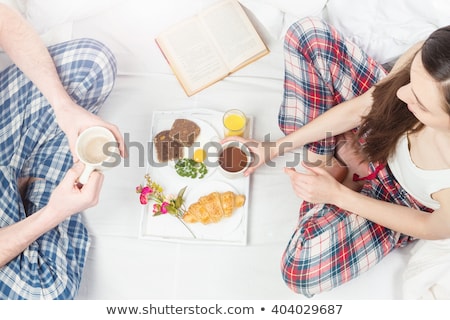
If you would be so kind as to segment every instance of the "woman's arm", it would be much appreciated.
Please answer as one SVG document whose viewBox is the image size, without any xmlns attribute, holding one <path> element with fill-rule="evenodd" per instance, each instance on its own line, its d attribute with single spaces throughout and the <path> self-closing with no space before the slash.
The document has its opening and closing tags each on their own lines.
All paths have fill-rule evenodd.
<svg viewBox="0 0 450 320">
<path fill-rule="evenodd" d="M 341 103 L 337 105 L 289 135 L 281 138 L 276 142 L 275 146 L 271 151 L 271 159 L 285 152 L 301 147 L 306 144 L 326 138 L 330 134 L 333 136 L 346 132 L 358 126 L 361 122 L 363 117 L 369 112 L 372 105 L 372 93 L 374 89 L 373 87 L 363 94 L 350 100 Z"/>
<path fill-rule="evenodd" d="M 239 141 L 248 145 L 254 156 L 254 160 L 251 166 L 245 171 L 244 175 L 249 175 L 255 171 L 261 165 L 291 150 L 301 147 L 306 144 L 326 138 L 328 134 L 337 135 L 348 131 L 356 127 L 361 123 L 362 117 L 368 113 L 372 104 L 372 93 L 375 88 L 371 88 L 363 94 L 359 96 L 335 106 L 312 121 L 298 129 L 294 132 L 281 138 L 275 142 L 250 140 L 240 137 L 229 137 L 224 139 L 223 142 L 235 140 Z"/>
<path fill-rule="evenodd" d="M 363 94 L 359 96 L 335 106 L 309 123 L 290 134 L 280 139 L 276 142 L 276 146 L 271 154 L 271 159 L 283 152 L 298 148 L 306 144 L 323 139 L 330 133 L 334 136 L 348 131 L 360 125 L 362 119 L 370 111 L 373 102 L 372 95 L 374 86 Z M 399 57 L 388 75 L 379 82 L 385 81 L 395 75 L 395 73 L 405 67 L 423 45 L 423 41 L 415 44 Z"/>
<path fill-rule="evenodd" d="M 450 238 L 450 189 L 440 191 L 440 208 L 429 214 L 407 207 L 373 199 L 359 193 L 343 188 L 336 197 L 335 204 L 340 207 L 363 217 L 369 220 L 393 230 L 421 239 L 435 240 Z"/>
<path fill-rule="evenodd" d="M 343 209 L 358 215 L 388 228 L 416 238 L 433 240 L 450 238 L 450 189 L 444 189 L 432 195 L 440 204 L 440 208 L 430 214 L 411 208 L 371 198 L 367 196 L 354 191 L 346 187 L 338 182 L 322 168 L 318 167 L 306 167 L 307 172 L 303 173 L 297 172 L 293 169 L 286 169 L 286 172 L 289 176 L 295 192 L 300 198 L 313 203 L 326 203 L 333 204 Z"/>
</svg>

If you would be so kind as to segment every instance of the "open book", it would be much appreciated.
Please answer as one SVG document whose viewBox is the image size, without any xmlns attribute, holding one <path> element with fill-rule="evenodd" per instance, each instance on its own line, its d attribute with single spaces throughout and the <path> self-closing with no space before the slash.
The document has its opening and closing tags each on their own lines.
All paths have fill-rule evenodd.
<svg viewBox="0 0 450 320">
<path fill-rule="evenodd" d="M 191 96 L 252 62 L 269 53 L 269 51 L 241 6 L 236 0 L 223 0 L 202 11 L 198 14 L 175 25 L 158 35 L 155 40 L 187 95 Z"/>
</svg>

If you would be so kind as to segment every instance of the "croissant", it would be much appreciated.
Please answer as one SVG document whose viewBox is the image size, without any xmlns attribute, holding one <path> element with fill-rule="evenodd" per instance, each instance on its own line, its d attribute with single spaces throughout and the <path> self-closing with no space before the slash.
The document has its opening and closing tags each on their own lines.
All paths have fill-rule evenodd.
<svg viewBox="0 0 450 320">
<path fill-rule="evenodd" d="M 200 222 L 204 224 L 215 223 L 226 217 L 230 217 L 236 209 L 243 206 L 245 202 L 245 196 L 243 195 L 236 194 L 230 191 L 221 193 L 217 192 L 213 192 L 207 195 L 200 197 L 198 201 L 190 205 L 183 217 L 183 221 L 190 223 Z"/>
</svg>

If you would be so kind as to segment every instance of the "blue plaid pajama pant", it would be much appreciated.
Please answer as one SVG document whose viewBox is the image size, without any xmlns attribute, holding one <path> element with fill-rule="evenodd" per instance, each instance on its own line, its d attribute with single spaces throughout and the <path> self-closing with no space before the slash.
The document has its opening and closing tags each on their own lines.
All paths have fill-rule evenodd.
<svg viewBox="0 0 450 320">
<path fill-rule="evenodd" d="M 0 181 L 2 192 L 0 203 L 0 227 L 11 225 L 36 212 L 47 204 L 52 191 L 59 183 L 73 163 L 67 140 L 64 134 L 57 125 L 52 108 L 39 91 L 17 67 L 13 65 L 0 72 Z M 89 238 L 80 214 L 75 214 L 36 240 L 21 254 L 0 269 L 0 299 L 73 299 L 78 290 L 89 244 Z M 93 113 L 97 113 L 113 87 L 116 71 L 116 64 L 114 56 L 103 44 L 91 39 L 80 39 L 66 42 L 49 47 L 49 51 L 53 59 L 62 82 L 68 93 L 77 103 Z M 18 180 L 23 177 L 39 178 L 31 182 L 22 197 L 18 189 Z"/>
<path fill-rule="evenodd" d="M 300 209 L 298 223 L 282 257 L 281 266 L 283 279 L 292 290 L 307 297 L 329 290 L 355 278 L 376 264 L 395 248 L 404 246 L 415 239 L 386 228 L 332 205 L 303 202 Z M 289 134 L 339 103 L 364 93 L 386 74 L 385 70 L 353 43 L 344 38 L 334 28 L 318 18 L 306 18 L 290 26 L 285 38 L 285 68 L 284 97 L 279 114 L 279 125 L 284 134 Z M 370 163 L 370 169 L 374 177 L 366 181 L 361 193 L 373 198 L 430 212 L 432 211 L 420 204 L 401 187 L 387 168 Z M 337 141 L 336 137 L 330 137 L 306 146 L 310 151 L 320 154 L 334 154 Z"/>
</svg>

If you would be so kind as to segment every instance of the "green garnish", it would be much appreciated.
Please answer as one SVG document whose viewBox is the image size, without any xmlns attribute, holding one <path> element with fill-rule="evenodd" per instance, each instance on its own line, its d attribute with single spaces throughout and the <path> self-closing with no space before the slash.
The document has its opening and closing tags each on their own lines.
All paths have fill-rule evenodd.
<svg viewBox="0 0 450 320">
<path fill-rule="evenodd" d="M 206 166 L 204 163 L 200 162 L 196 162 L 195 160 L 188 158 L 185 158 L 178 160 L 175 165 L 175 169 L 178 175 L 194 179 L 196 178 L 201 179 L 205 176 L 208 171 Z"/>
</svg>

